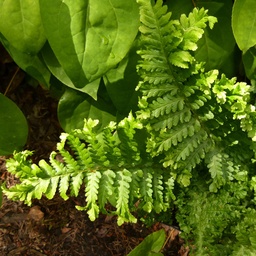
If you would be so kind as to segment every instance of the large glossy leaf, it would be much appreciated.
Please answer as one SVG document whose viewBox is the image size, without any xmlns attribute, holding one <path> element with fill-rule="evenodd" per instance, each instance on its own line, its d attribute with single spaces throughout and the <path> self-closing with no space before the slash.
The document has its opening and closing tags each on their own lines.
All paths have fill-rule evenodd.
<svg viewBox="0 0 256 256">
<path fill-rule="evenodd" d="M 13 47 L 22 52 L 35 55 L 39 52 L 46 40 L 44 33 L 43 27 L 41 21 L 39 6 L 39 0 L 0 0 L 0 31 Z"/>
<path fill-rule="evenodd" d="M 43 61 L 40 56 L 40 54 L 36 55 L 31 55 L 27 53 L 22 52 L 13 47 L 0 33 L 0 40 L 15 62 L 18 66 L 34 78 L 39 81 L 41 85 L 45 85 L 44 86 L 49 88 L 50 86 L 50 80 L 51 74 L 50 72 Z"/>
<path fill-rule="evenodd" d="M 42 20 L 47 38 L 59 62 L 75 86 L 81 88 L 85 86 L 89 82 L 85 75 L 83 68 L 85 62 L 84 51 L 86 40 L 86 29 L 88 6 L 88 0 L 78 0 L 74 1 L 70 0 L 54 0 L 56 1 L 48 0 L 40 0 L 40 5 Z"/>
<path fill-rule="evenodd" d="M 163 256 L 163 254 L 159 251 L 161 250 L 166 238 L 165 232 L 162 228 L 161 230 L 155 232 L 147 236 L 135 249 L 130 252 L 127 256 Z"/>
<path fill-rule="evenodd" d="M 139 24 L 138 13 L 138 8 L 135 0 L 128 1 L 124 0 L 95 0 L 91 1 L 85 0 L 54 0 L 40 0 L 42 20 L 48 40 L 59 62 L 75 86 L 80 88 L 84 87 L 87 83 L 100 77 L 106 72 L 120 62 L 125 56 L 129 50 L 137 33 Z"/>
<path fill-rule="evenodd" d="M 7 155 L 12 154 L 14 150 L 21 150 L 26 142 L 28 133 L 28 128 L 26 119 L 21 111 L 14 102 L 13 102 L 2 94 L 0 94 L 0 155 Z"/>
<path fill-rule="evenodd" d="M 137 4 L 135 0 L 90 0 L 90 8 L 88 20 L 89 24 L 87 35 L 88 39 L 86 44 L 85 57 L 90 64 L 86 70 L 86 71 L 92 80 L 104 74 L 108 70 L 113 67 L 122 60 L 130 49 L 137 34 L 139 25 L 139 12 Z"/>
<path fill-rule="evenodd" d="M 238 45 L 240 49 L 244 52 L 245 52 L 250 48 L 255 45 L 256 45 L 256 4 L 255 0 L 236 0 L 233 7 L 232 20 L 232 26 L 235 38 Z"/>
<path fill-rule="evenodd" d="M 174 19 L 179 19 L 182 13 L 188 15 L 193 9 L 194 8 L 193 1 L 181 0 L 174 0 L 172 1 L 166 1 L 166 5 L 167 5 L 170 12 L 172 12 L 172 14 L 171 18 Z"/>
<path fill-rule="evenodd" d="M 65 92 L 61 98 L 59 102 L 58 111 L 58 116 L 60 123 L 62 127 L 66 132 L 70 132 L 73 129 L 82 128 L 84 124 L 84 119 L 90 118 L 99 120 L 99 127 L 98 125 L 99 130 L 108 125 L 110 121 L 115 121 L 115 110 L 111 104 L 106 101 L 106 97 L 98 97 L 97 103 L 90 97 L 83 93 L 67 88 Z"/>
<path fill-rule="evenodd" d="M 253 80 L 255 85 L 256 77 L 256 46 L 255 46 L 251 48 L 243 55 L 243 61 L 246 74 L 247 78 L 248 77 L 252 82 Z"/>
<path fill-rule="evenodd" d="M 197 7 L 203 7 L 208 10 L 208 14 L 217 17 L 218 21 L 215 25 L 213 29 L 207 28 L 202 38 L 198 43 L 198 49 L 196 52 L 195 56 L 197 60 L 202 61 L 206 63 L 205 67 L 207 71 L 208 70 L 217 69 L 231 77 L 236 75 L 236 68 L 235 55 L 236 43 L 233 34 L 231 26 L 231 16 L 233 1 L 229 0 L 224 1 L 222 0 L 216 0 L 214 1 L 207 0 L 203 1 L 198 1 Z"/>
<path fill-rule="evenodd" d="M 95 80 L 92 82 L 81 88 L 75 87 L 73 83 L 67 75 L 63 68 L 60 64 L 51 48 L 48 43 L 46 43 L 42 50 L 42 55 L 45 62 L 47 66 L 51 72 L 60 82 L 73 89 L 80 91 L 89 95 L 94 99 L 97 100 L 97 93 L 99 86 L 100 82 L 100 78 Z"/>
<path fill-rule="evenodd" d="M 139 77 L 136 71 L 136 65 L 138 61 L 138 56 L 136 52 L 136 46 L 130 52 L 128 56 L 115 68 L 106 73 L 104 79 L 108 93 L 118 112 L 122 117 L 127 116 L 131 110 L 137 110 L 137 105 L 138 93 L 135 89 L 139 82 Z"/>
</svg>

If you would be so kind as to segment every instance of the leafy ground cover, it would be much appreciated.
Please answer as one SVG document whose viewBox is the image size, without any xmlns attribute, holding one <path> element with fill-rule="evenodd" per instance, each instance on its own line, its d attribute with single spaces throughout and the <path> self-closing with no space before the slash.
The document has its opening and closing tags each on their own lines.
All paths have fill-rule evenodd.
<svg viewBox="0 0 256 256">
<path fill-rule="evenodd" d="M 38 255 L 39 256 L 47 255 L 70 256 L 86 255 L 90 256 L 99 255 L 105 256 L 112 255 L 126 255 L 150 233 L 164 227 L 168 235 L 168 239 L 164 249 L 164 255 L 179 255 L 186 256 L 188 252 L 182 245 L 182 241 L 178 236 L 178 230 L 170 228 L 170 226 L 158 223 L 152 227 L 148 228 L 140 222 L 136 224 L 126 224 L 120 227 L 116 223 L 116 217 L 110 218 L 102 215 L 94 223 L 90 221 L 86 213 L 76 210 L 74 206 L 84 199 L 82 195 L 77 198 L 72 198 L 65 202 L 57 196 L 51 201 L 43 199 L 35 201 L 32 208 L 27 206 L 20 202 L 11 201 L 4 197 L 2 206 L 0 210 L 0 255 L 7 256 L 21 255 L 26 256 Z M 34 87 L 28 84 L 31 83 L 25 74 L 13 62 L 6 52 L 1 47 L 0 54 L 1 58 L 0 62 L 1 66 L 0 72 L 1 92 L 7 94 L 22 110 L 26 116 L 29 123 L 29 138 L 25 148 L 34 150 L 33 161 L 37 162 L 40 159 L 47 159 L 50 152 L 55 149 L 56 143 L 59 139 L 59 135 L 62 130 L 57 120 L 56 115 L 57 102 L 49 95 L 49 91 L 44 91 L 40 86 Z M 6 181 L 9 185 L 13 185 L 17 182 L 12 175 L 8 174 L 5 167 L 5 157 L 0 157 L 0 173 L 1 181 Z"/>
</svg>

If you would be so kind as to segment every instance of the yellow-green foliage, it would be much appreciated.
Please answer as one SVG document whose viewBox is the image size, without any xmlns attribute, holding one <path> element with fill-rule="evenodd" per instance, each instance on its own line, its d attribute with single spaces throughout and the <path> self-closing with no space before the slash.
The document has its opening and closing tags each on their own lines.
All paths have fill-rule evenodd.
<svg viewBox="0 0 256 256">
<path fill-rule="evenodd" d="M 10 198 L 16 200 L 22 200 L 30 206 L 34 198 L 40 199 L 44 195 L 51 200 L 58 190 L 61 197 L 66 201 L 69 197 L 68 193 L 73 196 L 77 196 L 83 183 L 85 186 L 85 193 L 86 201 L 84 207 L 76 206 L 80 210 L 87 210 L 89 216 L 92 221 L 96 219 L 100 211 L 107 213 L 105 206 L 109 202 L 117 209 L 111 213 L 118 215 L 118 224 L 125 222 L 136 222 L 136 218 L 131 213 L 134 208 L 134 204 L 137 202 L 139 208 L 147 212 L 155 211 L 159 213 L 169 207 L 171 199 L 175 197 L 172 192 L 173 186 L 173 180 L 169 174 L 165 172 L 161 165 L 153 162 L 149 154 L 139 148 L 135 136 L 143 127 L 141 123 L 134 119 L 133 115 L 129 115 L 129 117 L 121 121 L 118 125 L 112 123 L 98 134 L 94 131 L 98 121 L 92 120 L 85 121 L 84 129 L 80 130 L 75 130 L 68 134 L 64 132 L 61 136 L 61 141 L 57 145 L 58 153 L 51 152 L 49 164 L 44 160 L 39 161 L 38 166 L 26 158 L 32 153 L 27 151 L 15 153 L 12 159 L 8 160 L 7 165 L 9 172 L 14 174 L 20 179 L 21 183 L 9 189 L 4 188 L 6 195 Z M 62 157 L 62 162 L 56 159 L 57 153 Z M 65 148 L 66 144 L 71 148 L 72 154 Z"/>
</svg>

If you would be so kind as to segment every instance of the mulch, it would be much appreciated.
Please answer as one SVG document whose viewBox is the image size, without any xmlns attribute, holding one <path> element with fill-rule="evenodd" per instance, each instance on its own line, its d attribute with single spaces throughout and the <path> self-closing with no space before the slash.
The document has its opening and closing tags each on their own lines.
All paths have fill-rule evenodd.
<svg viewBox="0 0 256 256">
<path fill-rule="evenodd" d="M 101 215 L 96 221 L 92 222 L 88 219 L 87 213 L 76 210 L 75 205 L 81 204 L 84 199 L 82 193 L 81 196 L 65 201 L 57 195 L 52 200 L 48 200 L 44 198 L 40 200 L 35 200 L 31 208 L 20 202 L 9 201 L 4 195 L 2 206 L 0 209 L 0 255 L 5 256 L 78 256 L 82 255 L 91 256 L 122 256 L 126 255 L 148 235 L 157 230 L 164 228 L 168 238 L 162 251 L 163 255 L 178 256 L 184 256 L 188 255 L 188 249 L 184 246 L 178 230 L 162 223 L 156 223 L 151 227 L 147 227 L 141 222 L 134 224 L 125 224 L 119 227 L 116 223 L 116 217 L 112 216 Z M 11 99 L 18 105 L 25 115 L 29 125 L 29 137 L 24 149 L 34 150 L 33 161 L 37 162 L 41 159 L 48 159 L 50 152 L 54 150 L 60 134 L 62 130 L 58 122 L 57 114 L 57 101 L 50 94 L 48 90 L 44 90 L 40 85 L 35 86 L 36 82 L 30 79 L 23 71 L 19 69 L 6 52 L 0 44 L 0 92 L 4 94 Z M 10 186 L 16 184 L 17 180 L 6 171 L 5 163 L 6 157 L 0 155 L 0 180 Z"/>
</svg>

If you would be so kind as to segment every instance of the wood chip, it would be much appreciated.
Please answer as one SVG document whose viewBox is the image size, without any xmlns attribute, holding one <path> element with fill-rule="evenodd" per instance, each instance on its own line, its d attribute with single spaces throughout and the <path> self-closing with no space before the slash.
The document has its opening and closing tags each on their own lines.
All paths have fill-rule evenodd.
<svg viewBox="0 0 256 256">
<path fill-rule="evenodd" d="M 41 210 L 39 206 L 33 206 L 30 210 L 28 214 L 28 218 L 38 222 L 42 220 L 44 218 L 44 214 Z"/>
</svg>

